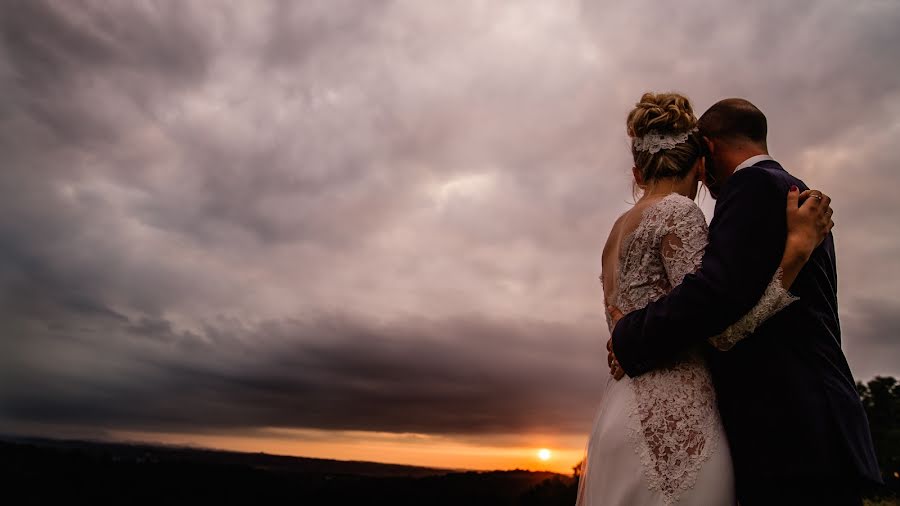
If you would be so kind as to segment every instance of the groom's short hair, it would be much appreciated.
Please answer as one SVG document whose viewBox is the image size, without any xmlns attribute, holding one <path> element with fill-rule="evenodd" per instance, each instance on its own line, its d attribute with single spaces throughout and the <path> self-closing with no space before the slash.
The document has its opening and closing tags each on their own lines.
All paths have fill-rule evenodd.
<svg viewBox="0 0 900 506">
<path fill-rule="evenodd" d="M 702 135 L 711 139 L 718 139 L 728 141 L 748 140 L 764 147 L 766 146 L 767 126 L 766 117 L 757 107 L 747 100 L 739 98 L 730 98 L 719 101 L 712 106 L 698 119 L 698 127 Z"/>
</svg>

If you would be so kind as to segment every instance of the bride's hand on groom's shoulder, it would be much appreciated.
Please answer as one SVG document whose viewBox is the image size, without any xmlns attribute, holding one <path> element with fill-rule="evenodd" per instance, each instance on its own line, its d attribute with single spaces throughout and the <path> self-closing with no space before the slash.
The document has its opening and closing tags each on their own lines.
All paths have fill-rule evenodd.
<svg viewBox="0 0 900 506">
<path fill-rule="evenodd" d="M 807 190 L 802 192 L 794 185 L 787 194 L 787 248 L 805 262 L 812 253 L 814 249 L 820 245 L 834 226 L 833 218 L 833 211 L 830 206 L 831 198 L 818 190 Z"/>
<path fill-rule="evenodd" d="M 608 359 L 608 365 L 610 368 L 610 373 L 616 380 L 620 380 L 625 374 L 614 353 L 612 345 L 612 340 L 611 336 L 607 343 Z M 609 305 L 607 309 L 609 313 L 611 321 L 611 328 L 614 329 L 619 320 L 624 316 L 620 310 L 614 306 Z"/>
</svg>

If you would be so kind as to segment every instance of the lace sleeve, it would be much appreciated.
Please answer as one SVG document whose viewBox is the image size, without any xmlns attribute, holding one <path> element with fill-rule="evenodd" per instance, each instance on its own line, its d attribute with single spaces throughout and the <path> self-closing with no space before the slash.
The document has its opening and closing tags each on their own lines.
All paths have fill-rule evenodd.
<svg viewBox="0 0 900 506">
<path fill-rule="evenodd" d="M 676 200 L 678 206 L 667 215 L 660 243 L 660 249 L 664 267 L 672 287 L 678 286 L 686 275 L 693 272 L 699 268 L 707 242 L 708 229 L 704 216 L 698 205 L 686 198 Z"/>
<path fill-rule="evenodd" d="M 720 334 L 709 339 L 710 343 L 722 352 L 730 349 L 742 339 L 750 335 L 766 320 L 795 301 L 800 299 L 788 292 L 782 285 L 782 270 L 779 266 L 759 302 L 745 315 L 737 322 L 729 327 Z"/>
</svg>

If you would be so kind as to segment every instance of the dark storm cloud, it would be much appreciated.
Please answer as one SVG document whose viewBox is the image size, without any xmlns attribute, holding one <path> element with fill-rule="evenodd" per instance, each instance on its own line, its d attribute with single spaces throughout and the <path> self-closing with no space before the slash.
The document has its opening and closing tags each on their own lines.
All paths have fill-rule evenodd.
<svg viewBox="0 0 900 506">
<path fill-rule="evenodd" d="M 53 338 L 37 335 L 18 345 L 18 354 L 29 357 L 28 370 L 6 370 L 15 382 L 3 382 L 4 416 L 17 420 L 140 430 L 246 430 L 258 427 L 291 427 L 436 433 L 514 433 L 532 430 L 576 432 L 584 428 L 584 421 L 566 414 L 584 411 L 583 400 L 593 398 L 607 376 L 596 364 L 603 359 L 590 343 L 595 337 L 558 324 L 535 321 L 491 321 L 474 315 L 442 320 L 422 318 L 396 326 L 357 321 L 339 313 L 301 321 L 268 322 L 253 328 L 224 325 L 207 329 L 204 336 L 176 334 L 170 321 L 145 319 L 130 326 L 113 317 L 77 317 L 71 325 L 50 329 Z M 103 333 L 115 333 L 117 340 L 92 343 L 105 348 L 101 355 L 84 355 L 83 344 Z"/>
<path fill-rule="evenodd" d="M 458 434 L 538 430 L 585 433 L 602 380 L 606 331 L 598 282 L 599 256 L 608 228 L 630 199 L 629 160 L 623 118 L 643 91 L 675 89 L 691 96 L 699 112 L 721 97 L 746 95 L 768 113 L 772 153 L 799 176 L 835 197 L 845 348 L 857 378 L 899 373 L 895 341 L 900 304 L 896 233 L 900 76 L 893 52 L 899 41 L 900 10 L 894 2 L 686 3 L 671 11 L 647 1 L 613 9 L 603 2 L 456 3 L 451 7 L 419 2 L 154 2 L 132 3 L 5 1 L 0 16 L 0 203 L 0 423 L 17 427 L 47 423 L 133 430 L 250 430 L 261 427 L 312 427 Z"/>
</svg>

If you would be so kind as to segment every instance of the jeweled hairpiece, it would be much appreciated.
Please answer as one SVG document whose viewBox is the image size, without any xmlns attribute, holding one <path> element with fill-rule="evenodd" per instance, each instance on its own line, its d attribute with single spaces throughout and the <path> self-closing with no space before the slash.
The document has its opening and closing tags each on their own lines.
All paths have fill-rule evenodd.
<svg viewBox="0 0 900 506">
<path fill-rule="evenodd" d="M 663 149 L 670 149 L 675 147 L 679 144 L 686 142 L 691 132 L 698 132 L 696 127 L 688 131 L 676 134 L 660 134 L 657 130 L 652 130 L 643 136 L 634 138 L 634 149 L 640 152 L 648 152 L 653 154 Z"/>
</svg>

